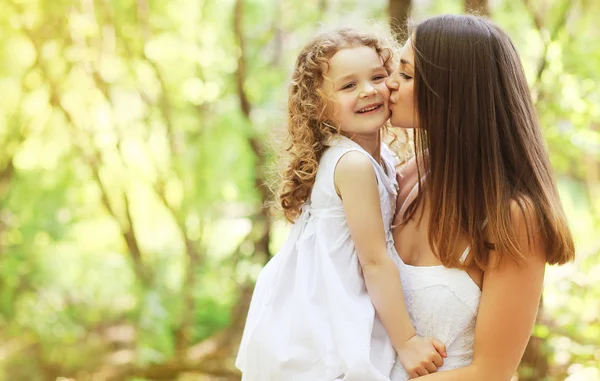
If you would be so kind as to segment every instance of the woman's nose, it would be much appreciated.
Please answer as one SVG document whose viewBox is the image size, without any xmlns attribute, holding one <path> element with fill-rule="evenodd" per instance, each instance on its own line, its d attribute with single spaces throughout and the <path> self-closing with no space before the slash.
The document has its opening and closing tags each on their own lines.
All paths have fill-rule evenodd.
<svg viewBox="0 0 600 381">
<path fill-rule="evenodd" d="M 399 78 L 397 70 L 395 70 L 386 80 L 386 86 L 392 91 L 398 90 L 399 86 Z"/>
</svg>

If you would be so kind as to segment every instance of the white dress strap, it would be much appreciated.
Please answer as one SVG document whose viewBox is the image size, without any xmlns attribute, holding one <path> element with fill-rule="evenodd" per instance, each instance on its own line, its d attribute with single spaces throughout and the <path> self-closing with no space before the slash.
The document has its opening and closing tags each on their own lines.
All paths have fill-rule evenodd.
<svg viewBox="0 0 600 381">
<path fill-rule="evenodd" d="M 463 264 L 468 256 L 468 255 L 470 252 L 470 250 L 471 246 L 469 245 L 464 251 L 459 260 L 460 263 Z M 488 222 L 488 218 L 486 218 L 483 223 L 482 226 L 484 229 Z"/>
<path fill-rule="evenodd" d="M 468 255 L 470 251 L 470 244 L 464 251 L 459 260 L 460 263 L 463 264 L 468 256 Z"/>
</svg>

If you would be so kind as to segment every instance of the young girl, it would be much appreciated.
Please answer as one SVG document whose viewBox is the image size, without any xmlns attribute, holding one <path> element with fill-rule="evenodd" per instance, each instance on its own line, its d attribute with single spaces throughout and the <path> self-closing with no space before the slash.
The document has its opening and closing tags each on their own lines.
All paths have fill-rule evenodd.
<svg viewBox="0 0 600 381">
<path fill-rule="evenodd" d="M 286 218 L 294 224 L 287 240 L 279 252 L 263 269 L 256 284 L 236 364 L 246 381 L 387 381 L 397 353 L 402 366 L 415 375 L 432 373 L 443 364 L 444 345 L 434 340 L 417 336 L 406 312 L 398 270 L 391 257 L 395 252 L 391 232 L 391 227 L 397 194 L 394 155 L 381 139 L 382 129 L 389 117 L 388 100 L 390 93 L 384 82 L 393 68 L 393 48 L 382 38 L 348 29 L 342 29 L 317 37 L 301 51 L 296 63 L 289 96 L 289 126 L 291 162 L 285 171 L 279 199 Z"/>
</svg>

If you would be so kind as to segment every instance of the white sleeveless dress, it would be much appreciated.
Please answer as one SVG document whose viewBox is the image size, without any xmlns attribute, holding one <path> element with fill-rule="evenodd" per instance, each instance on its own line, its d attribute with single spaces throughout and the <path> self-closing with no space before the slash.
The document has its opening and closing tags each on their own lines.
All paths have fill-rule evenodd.
<svg viewBox="0 0 600 381">
<path fill-rule="evenodd" d="M 481 293 L 481 291 L 466 271 L 454 268 L 447 268 L 442 265 L 436 266 L 413 266 L 405 264 L 399 256 L 394 259 L 400 271 L 405 300 L 411 321 L 418 335 L 436 338 L 446 345 L 448 357 L 444 360 L 444 364 L 438 371 L 449 370 L 466 366 L 471 363 L 473 354 L 474 332 Z M 393 369 L 391 376 L 391 381 L 404 381 L 410 378 L 398 360 Z M 461 258 L 461 263 L 465 260 L 469 252 L 467 247 Z M 404 214 L 406 203 L 401 208 L 400 213 Z M 417 184 L 410 193 L 416 192 Z M 411 199 L 411 194 L 406 200 Z"/>
<path fill-rule="evenodd" d="M 371 158 L 378 182 L 381 208 L 390 256 L 397 257 L 393 243 L 391 228 L 397 193 L 393 153 L 382 143 L 381 156 L 385 169 L 376 162 L 361 146 L 349 139 L 341 136 L 333 139 L 320 160 L 319 167 L 309 204 L 305 205 L 291 229 L 287 240 L 279 252 L 272 258 L 259 275 L 252 299 L 236 363 L 242 374 L 242 381 L 388 381 L 395 359 L 395 352 L 387 335 L 377 316 L 366 289 L 355 247 L 350 235 L 342 202 L 336 192 L 334 184 L 334 170 L 340 158 L 347 152 L 359 151 Z"/>
</svg>

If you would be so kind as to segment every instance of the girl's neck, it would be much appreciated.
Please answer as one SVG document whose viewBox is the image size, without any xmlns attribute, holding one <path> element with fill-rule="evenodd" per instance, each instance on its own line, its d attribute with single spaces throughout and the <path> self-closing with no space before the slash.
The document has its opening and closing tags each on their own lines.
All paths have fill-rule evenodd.
<svg viewBox="0 0 600 381">
<path fill-rule="evenodd" d="M 381 136 L 380 131 L 376 132 L 377 133 L 366 135 L 368 134 L 354 134 L 350 136 L 351 139 L 362 147 L 366 151 L 379 163 L 381 159 Z"/>
</svg>

